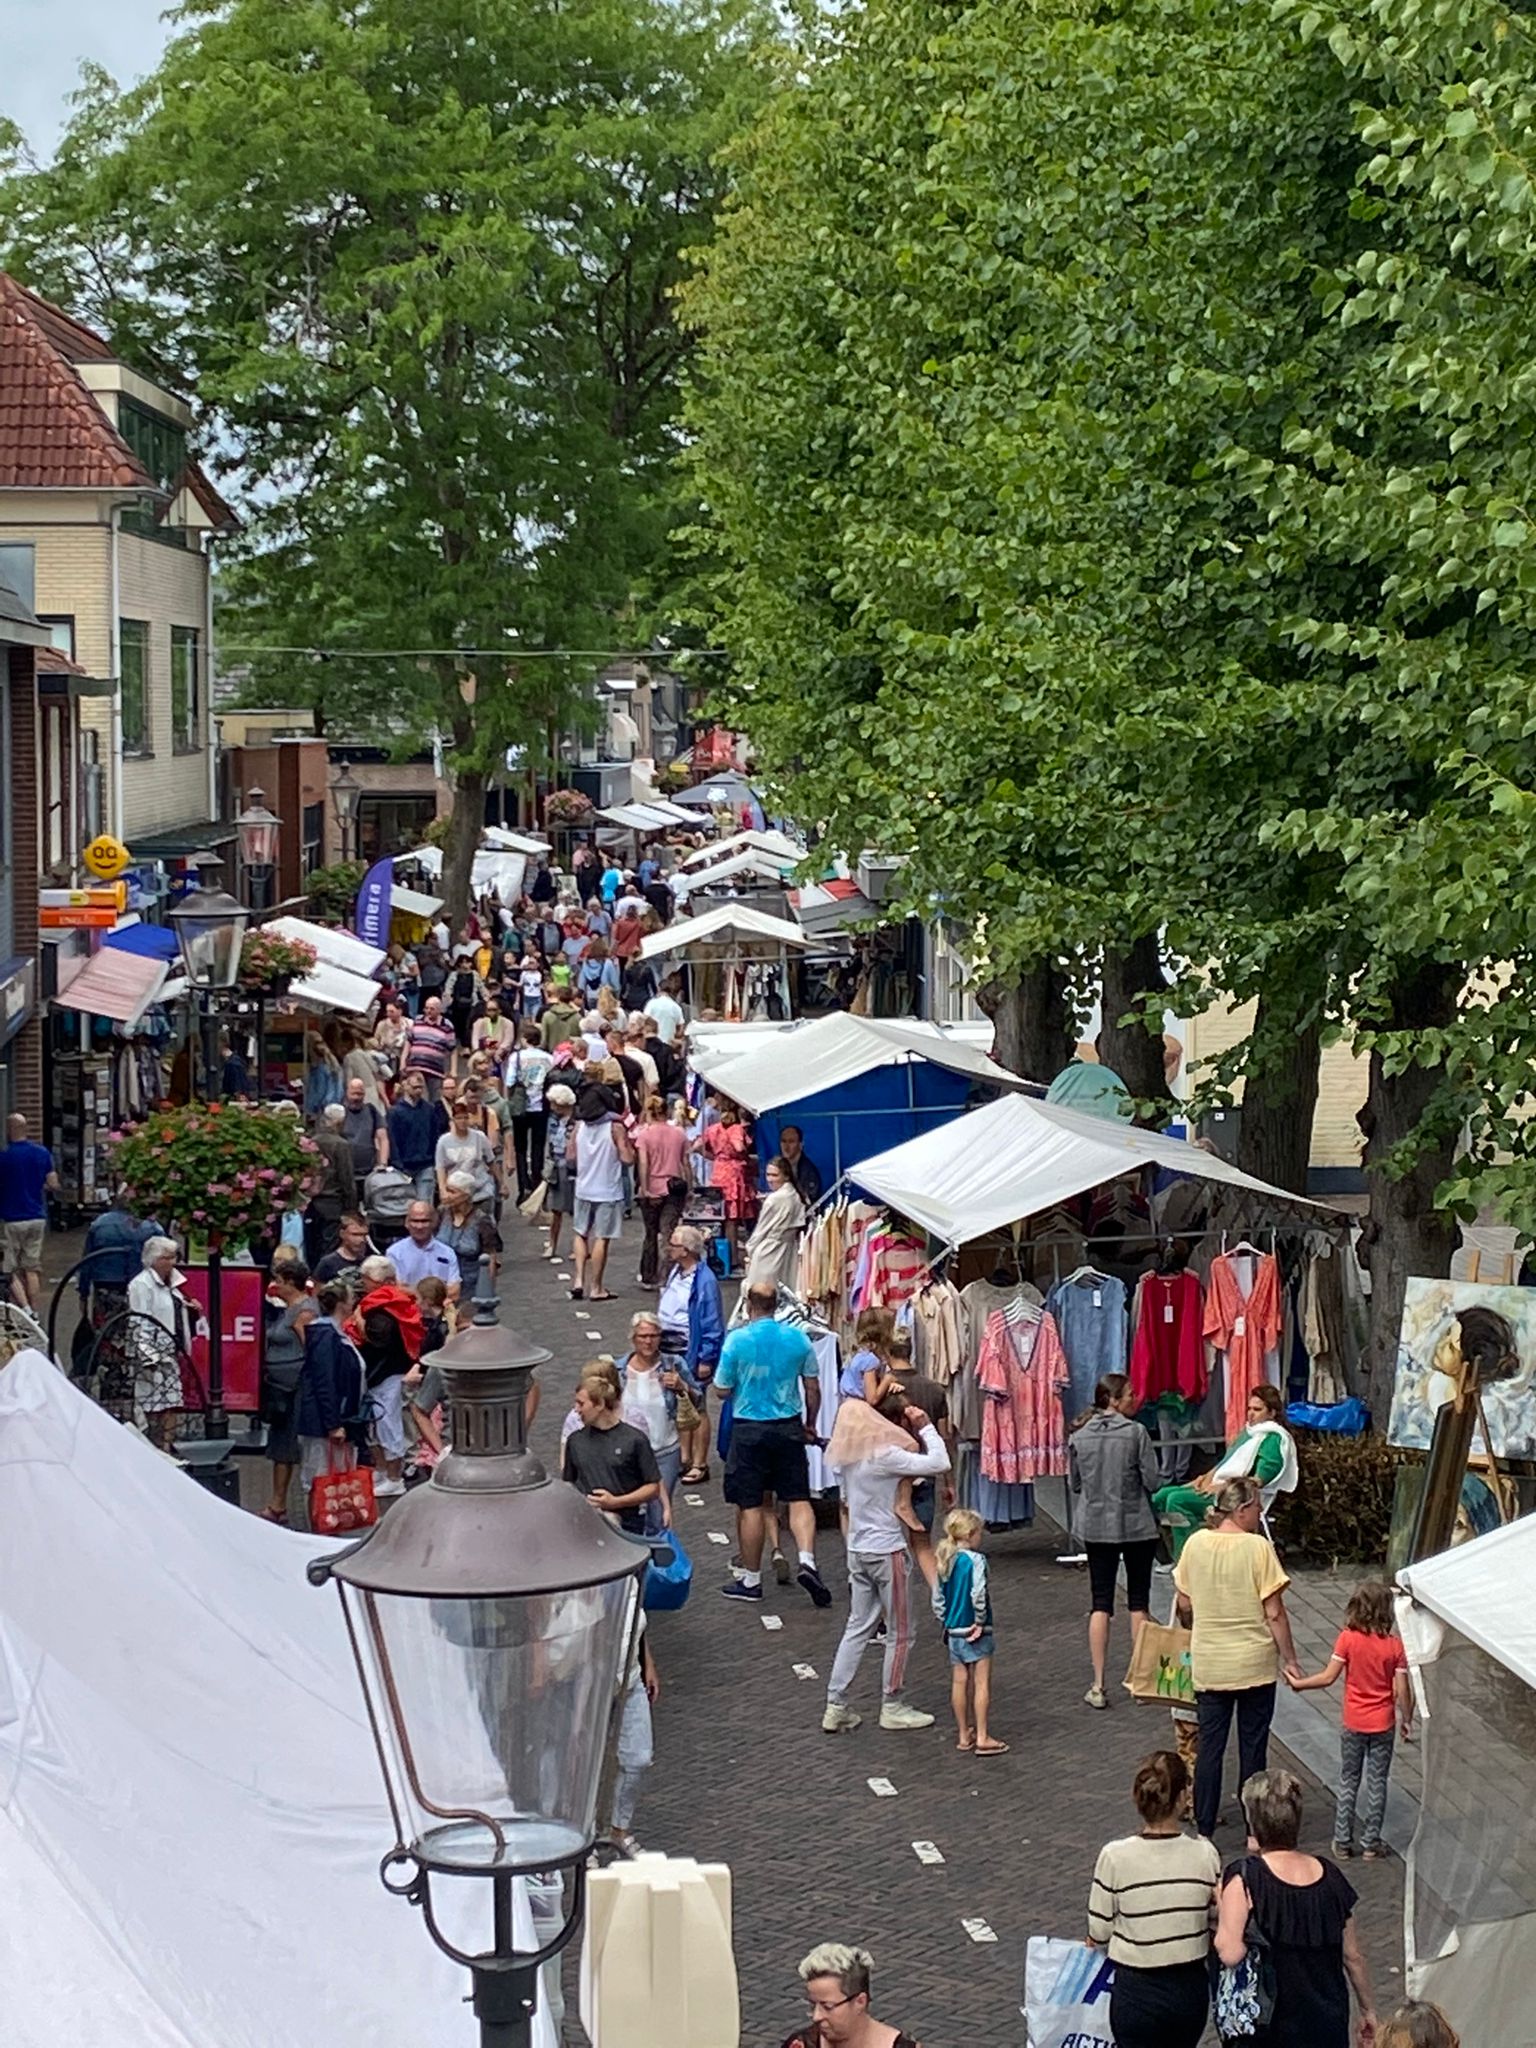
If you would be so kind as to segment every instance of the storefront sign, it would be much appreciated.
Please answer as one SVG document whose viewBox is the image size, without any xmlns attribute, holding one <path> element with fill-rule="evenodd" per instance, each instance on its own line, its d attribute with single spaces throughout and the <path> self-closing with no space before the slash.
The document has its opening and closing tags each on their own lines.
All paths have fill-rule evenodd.
<svg viewBox="0 0 1536 2048">
<path fill-rule="evenodd" d="M 223 1344 L 222 1358 L 225 1407 L 232 1412 L 255 1413 L 259 1400 L 264 1286 L 262 1274 L 257 1268 L 225 1265 L 222 1270 Z M 185 1268 L 188 1295 L 207 1314 L 208 1276 L 205 1265 Z M 205 1336 L 195 1340 L 191 1354 L 199 1378 L 206 1389 L 208 1372 L 208 1344 Z"/>
<path fill-rule="evenodd" d="M 126 904 L 126 884 L 120 882 L 97 889 L 71 890 L 44 889 L 39 892 L 39 929 L 113 929 Z"/>
<path fill-rule="evenodd" d="M 36 1004 L 36 968 L 34 959 L 14 962 L 6 969 L 0 970 L 0 1030 L 0 1044 L 9 1040 L 33 1012 Z"/>
<path fill-rule="evenodd" d="M 89 872 L 104 881 L 113 880 L 124 873 L 133 863 L 127 846 L 110 834 L 101 834 L 82 851 L 81 859 Z"/>
</svg>

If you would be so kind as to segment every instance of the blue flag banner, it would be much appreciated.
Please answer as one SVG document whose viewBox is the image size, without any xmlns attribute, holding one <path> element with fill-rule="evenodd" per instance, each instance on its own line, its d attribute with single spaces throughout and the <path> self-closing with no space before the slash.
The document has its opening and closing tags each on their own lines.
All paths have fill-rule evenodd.
<svg viewBox="0 0 1536 2048">
<path fill-rule="evenodd" d="M 370 945 L 386 948 L 389 943 L 393 880 L 393 861 L 385 857 L 374 864 L 364 876 L 358 895 L 354 923 L 356 935 Z"/>
</svg>

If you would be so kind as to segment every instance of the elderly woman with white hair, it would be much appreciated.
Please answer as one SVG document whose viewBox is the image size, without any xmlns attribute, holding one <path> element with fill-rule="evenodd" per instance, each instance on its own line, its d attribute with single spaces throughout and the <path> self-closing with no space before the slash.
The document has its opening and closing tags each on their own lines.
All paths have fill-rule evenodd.
<svg viewBox="0 0 1536 2048">
<path fill-rule="evenodd" d="M 667 1249 L 670 1265 L 661 1287 L 657 1307 L 662 1334 L 661 1349 L 695 1392 L 699 1421 L 687 1434 L 683 1449 L 688 1465 L 682 1476 L 684 1484 L 701 1484 L 709 1479 L 710 1426 L 707 1409 L 707 1388 L 714 1375 L 724 1339 L 724 1319 L 719 1280 L 704 1258 L 705 1234 L 692 1226 L 679 1224 L 673 1227 Z"/>
<path fill-rule="evenodd" d="M 789 2037 L 783 2048 L 921 2048 L 907 2032 L 873 2018 L 870 2008 L 873 1959 L 866 1949 L 829 1941 L 818 1946 L 802 1959 L 797 1970 L 805 1990 L 808 2020 Z"/>
<path fill-rule="evenodd" d="M 477 1178 L 467 1170 L 455 1170 L 446 1175 L 444 1203 L 436 1236 L 458 1259 L 461 1302 L 472 1302 L 480 1291 L 480 1259 L 491 1257 L 493 1278 L 498 1268 L 503 1243 L 490 1214 L 477 1202 Z"/>
<path fill-rule="evenodd" d="M 134 1364 L 134 1421 L 160 1450 L 169 1450 L 183 1406 L 182 1362 L 189 1357 L 192 1341 L 203 1321 L 199 1308 L 186 1296 L 184 1275 L 177 1269 L 178 1247 L 173 1239 L 159 1235 L 148 1238 L 141 1249 L 141 1270 L 128 1282 L 127 1305 L 132 1317 L 126 1349 Z"/>
</svg>

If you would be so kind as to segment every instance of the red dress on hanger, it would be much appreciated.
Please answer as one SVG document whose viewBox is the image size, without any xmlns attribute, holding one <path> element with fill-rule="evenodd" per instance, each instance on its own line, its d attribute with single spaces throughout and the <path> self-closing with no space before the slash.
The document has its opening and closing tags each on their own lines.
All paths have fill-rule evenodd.
<svg viewBox="0 0 1536 2048">
<path fill-rule="evenodd" d="M 1253 1388 L 1265 1380 L 1267 1355 L 1278 1347 L 1281 1327 L 1279 1272 L 1275 1256 L 1239 1251 L 1219 1255 L 1211 1264 L 1203 1329 L 1205 1337 L 1226 1354 L 1225 1428 L 1229 1443 L 1247 1426 L 1247 1402 Z"/>
<path fill-rule="evenodd" d="M 1136 1327 L 1130 1361 L 1131 1386 L 1139 1404 L 1151 1403 L 1166 1394 L 1176 1394 L 1193 1404 L 1203 1398 L 1207 1385 L 1202 1332 L 1202 1292 L 1198 1277 L 1188 1270 L 1168 1275 L 1153 1273 L 1144 1275 L 1138 1286 Z"/>
</svg>

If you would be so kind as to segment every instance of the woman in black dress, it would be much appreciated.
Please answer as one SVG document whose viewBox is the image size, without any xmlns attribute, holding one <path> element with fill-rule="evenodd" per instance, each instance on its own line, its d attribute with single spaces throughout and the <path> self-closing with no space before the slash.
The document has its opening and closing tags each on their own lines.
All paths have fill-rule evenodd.
<svg viewBox="0 0 1536 2048">
<path fill-rule="evenodd" d="M 1356 1893 L 1335 1863 L 1297 1849 L 1302 1819 L 1302 1787 L 1293 1774 L 1269 1769 L 1252 1775 L 1242 1789 L 1251 1853 L 1228 1867 L 1223 1876 L 1215 1949 L 1220 1963 L 1231 1967 L 1243 1961 L 1250 1914 L 1267 1943 L 1275 1996 L 1271 2022 L 1252 2038 L 1256 2048 L 1350 2048 L 1350 1992 L 1353 1988 L 1357 2007 L 1355 2048 L 1372 2048 L 1376 2032 L 1370 1980 L 1353 1921 Z"/>
</svg>

